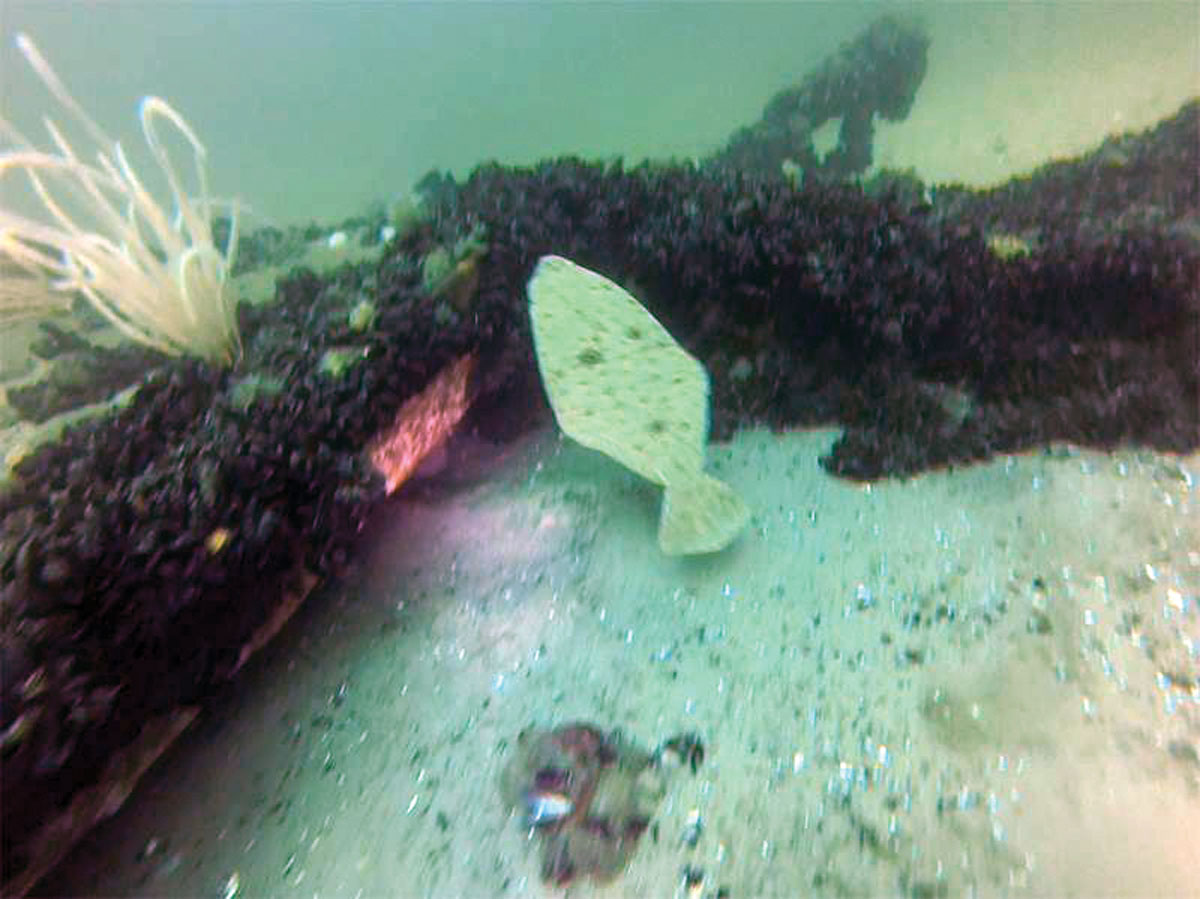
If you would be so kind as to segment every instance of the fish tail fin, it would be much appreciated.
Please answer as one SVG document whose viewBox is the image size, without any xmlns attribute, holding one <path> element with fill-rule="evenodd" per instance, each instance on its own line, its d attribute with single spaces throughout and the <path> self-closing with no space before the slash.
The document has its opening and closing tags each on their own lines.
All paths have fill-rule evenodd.
<svg viewBox="0 0 1200 899">
<path fill-rule="evenodd" d="M 703 472 L 698 472 L 696 476 L 666 485 L 660 517 L 658 541 L 663 553 L 670 555 L 688 555 L 715 552 L 728 546 L 749 523 L 749 509 L 733 489 L 723 482 Z"/>
</svg>

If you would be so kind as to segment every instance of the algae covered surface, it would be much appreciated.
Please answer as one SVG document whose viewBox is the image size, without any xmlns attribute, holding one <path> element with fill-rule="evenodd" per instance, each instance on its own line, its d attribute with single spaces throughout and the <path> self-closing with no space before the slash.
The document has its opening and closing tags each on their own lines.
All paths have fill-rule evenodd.
<svg viewBox="0 0 1200 899">
<path fill-rule="evenodd" d="M 0 610 L 4 623 L 5 879 L 25 856 L 21 841 L 104 772 L 147 716 L 182 708 L 195 719 L 113 819 L 92 832 L 36 895 L 646 896 L 650 897 L 1188 895 L 1200 878 L 1192 837 L 1200 827 L 1200 456 L 1196 55 L 1190 6 L 1164 3 L 1076 16 L 1049 6 L 932 14 L 912 42 L 879 42 L 872 7 L 790 28 L 803 6 L 696 8 L 684 41 L 673 6 L 624 10 L 582 6 L 549 22 L 533 7 L 404 7 L 395 32 L 313 5 L 278 40 L 269 9 L 241 11 L 221 46 L 239 65 L 167 51 L 160 33 L 187 34 L 185 7 L 140 10 L 102 84 L 164 91 L 204 128 L 220 192 L 244 190 L 261 216 L 239 244 L 243 356 L 230 374 L 133 350 L 91 320 L 26 322 L 0 333 Z M 531 347 L 526 286 L 538 257 L 567 254 L 633 293 L 711 376 L 711 434 L 688 430 L 710 473 L 746 501 L 731 545 L 697 558 L 666 557 L 654 541 L 662 488 L 555 431 Z M 403 424 L 452 361 L 464 358 L 462 428 L 385 489 L 368 458 L 384 427 Z M 12 24 L 37 34 L 73 85 L 98 84 L 94 56 L 70 48 L 92 13 L 14 2 Z M 859 53 L 901 46 L 911 83 L 859 64 Z M 0 50 L 18 124 L 40 118 Z M 906 87 L 894 117 L 864 93 L 873 81 Z M 809 120 L 833 84 L 862 105 Z M 674 736 L 692 746 L 688 771 L 660 772 Z M 638 373 L 621 372 L 650 415 L 661 410 Z M 318 47 L 351 47 L 354 65 L 330 65 Z M 590 434 L 611 437 L 620 399 Z M 636 456 L 653 468 L 663 447 L 651 440 Z M 529 733 L 551 736 L 530 767 Z M 327 223 L 278 228 L 272 214 Z M 420 22 L 448 40 L 433 54 Z M 103 12 L 129 25 L 134 5 Z M 755 150 L 735 164 L 718 147 Z M 731 32 L 755 53 L 729 54 Z M 100 792 L 109 815 L 124 796 Z"/>
</svg>

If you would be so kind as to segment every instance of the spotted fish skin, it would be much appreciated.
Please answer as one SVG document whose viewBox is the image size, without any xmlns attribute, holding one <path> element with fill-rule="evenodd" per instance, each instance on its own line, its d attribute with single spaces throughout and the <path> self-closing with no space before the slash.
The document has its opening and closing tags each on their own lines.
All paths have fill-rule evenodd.
<svg viewBox="0 0 1200 899">
<path fill-rule="evenodd" d="M 709 423 L 710 378 L 702 363 L 684 349 L 634 295 L 604 276 L 560 256 L 548 255 L 540 258 L 527 285 L 529 318 L 537 363 L 549 404 L 563 433 L 584 446 L 602 452 L 639 475 L 665 488 L 658 532 L 659 546 L 666 555 L 701 555 L 720 551 L 730 545 L 749 525 L 750 510 L 733 489 L 704 471 Z"/>
</svg>

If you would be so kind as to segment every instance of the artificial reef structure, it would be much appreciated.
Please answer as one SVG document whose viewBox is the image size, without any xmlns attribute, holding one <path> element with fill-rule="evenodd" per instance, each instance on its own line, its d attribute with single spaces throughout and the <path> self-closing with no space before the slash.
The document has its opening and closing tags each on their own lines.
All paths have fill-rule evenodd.
<svg viewBox="0 0 1200 899">
<path fill-rule="evenodd" d="M 28 890 L 84 828 L 118 807 L 138 776 L 321 580 L 340 578 L 353 563 L 361 530 L 394 487 L 371 459 L 412 409 L 428 409 L 431 384 L 462 403 L 455 425 L 501 443 L 550 421 L 532 348 L 525 287 L 540 257 L 560 254 L 629 288 L 711 376 L 712 436 L 720 440 L 745 427 L 839 426 L 843 433 L 822 463 L 831 475 L 870 481 L 1065 443 L 1189 452 L 1200 442 L 1200 103 L 1193 101 L 1151 130 L 1110 140 L 1079 159 L 1057 162 L 989 191 L 926 186 L 907 176 L 881 176 L 860 184 L 739 167 L 731 157 L 694 164 L 592 162 L 566 157 L 527 167 L 482 165 L 462 182 L 443 175 L 427 178 L 421 216 L 394 236 L 377 258 L 321 276 L 300 268 L 279 280 L 273 305 L 239 309 L 244 358 L 230 371 L 187 359 L 156 359 L 105 388 L 137 387 L 110 416 L 78 424 L 20 461 L 0 493 L 0 640 L 2 765 L 0 846 L 8 893 Z M 438 280 L 427 275 L 433 253 L 452 262 Z"/>
</svg>

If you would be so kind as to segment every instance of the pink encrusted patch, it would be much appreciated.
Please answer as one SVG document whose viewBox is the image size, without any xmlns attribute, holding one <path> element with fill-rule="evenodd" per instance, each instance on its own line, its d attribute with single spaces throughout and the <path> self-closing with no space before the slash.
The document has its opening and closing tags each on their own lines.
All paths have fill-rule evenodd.
<svg viewBox="0 0 1200 899">
<path fill-rule="evenodd" d="M 386 491 L 389 496 L 408 479 L 426 456 L 444 443 L 464 416 L 470 404 L 468 385 L 475 361 L 473 355 L 467 354 L 445 368 L 419 393 L 404 403 L 390 426 L 370 442 L 368 450 L 372 465 L 386 478 Z"/>
</svg>

